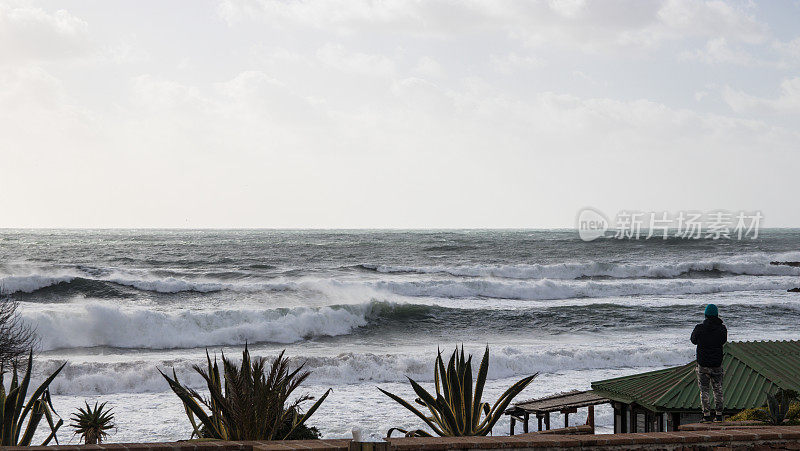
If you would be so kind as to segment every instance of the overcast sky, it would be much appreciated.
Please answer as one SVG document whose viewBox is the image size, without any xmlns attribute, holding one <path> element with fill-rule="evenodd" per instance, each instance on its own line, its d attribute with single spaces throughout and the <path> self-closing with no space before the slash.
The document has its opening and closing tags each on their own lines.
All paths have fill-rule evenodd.
<svg viewBox="0 0 800 451">
<path fill-rule="evenodd" d="M 572 227 L 579 209 L 588 205 L 612 215 L 619 210 L 762 210 L 766 226 L 800 226 L 800 3 L 796 1 L 735 2 L 667 1 L 360 1 L 82 1 L 0 2 L 0 227 Z"/>
</svg>

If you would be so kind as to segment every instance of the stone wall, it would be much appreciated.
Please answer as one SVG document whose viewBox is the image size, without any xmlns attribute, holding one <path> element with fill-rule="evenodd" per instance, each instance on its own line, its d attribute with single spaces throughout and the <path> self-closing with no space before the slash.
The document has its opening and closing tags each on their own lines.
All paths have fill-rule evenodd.
<svg viewBox="0 0 800 451">
<path fill-rule="evenodd" d="M 705 429 L 650 433 L 582 435 L 582 431 L 563 430 L 561 435 L 553 430 L 545 434 L 533 433 L 510 436 L 443 438 L 391 438 L 384 448 L 388 450 L 467 450 L 490 449 L 521 450 L 547 449 L 554 450 L 749 450 L 757 451 L 776 450 L 800 450 L 800 426 L 773 427 L 742 425 L 705 425 L 696 428 L 690 426 L 685 429 Z M 11 451 L 84 451 L 88 450 L 175 451 L 250 451 L 295 450 L 343 451 L 351 449 L 378 449 L 372 444 L 362 448 L 349 440 L 311 440 L 307 441 L 263 442 L 235 442 L 189 441 L 168 443 L 118 444 L 79 446 L 64 445 L 47 447 L 5 448 Z"/>
</svg>

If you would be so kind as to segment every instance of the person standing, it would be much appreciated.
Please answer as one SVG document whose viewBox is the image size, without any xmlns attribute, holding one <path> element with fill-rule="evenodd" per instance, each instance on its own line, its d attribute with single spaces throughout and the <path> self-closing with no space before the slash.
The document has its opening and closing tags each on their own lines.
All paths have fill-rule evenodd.
<svg viewBox="0 0 800 451">
<path fill-rule="evenodd" d="M 703 422 L 722 421 L 724 404 L 722 385 L 724 372 L 722 367 L 723 357 L 723 346 L 727 341 L 727 328 L 719 317 L 718 307 L 713 304 L 708 304 L 705 309 L 705 318 L 704 322 L 695 326 L 690 338 L 691 342 L 697 346 L 696 354 L 697 360 L 697 365 L 696 369 L 703 415 Z M 709 391 L 713 391 L 715 414 L 712 418 Z"/>
</svg>

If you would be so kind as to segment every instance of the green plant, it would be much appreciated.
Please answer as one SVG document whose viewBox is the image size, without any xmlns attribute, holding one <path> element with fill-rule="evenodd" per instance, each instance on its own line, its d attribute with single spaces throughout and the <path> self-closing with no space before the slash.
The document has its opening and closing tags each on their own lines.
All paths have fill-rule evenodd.
<svg viewBox="0 0 800 451">
<path fill-rule="evenodd" d="M 787 417 L 792 402 L 797 399 L 797 393 L 790 390 L 779 389 L 774 395 L 767 393 L 767 405 L 765 421 L 769 424 L 776 425 L 782 424 Z"/>
<path fill-rule="evenodd" d="M 315 428 L 307 428 L 304 423 L 311 417 L 330 393 L 330 388 L 303 415 L 299 405 L 314 398 L 305 394 L 290 402 L 291 395 L 311 374 L 307 371 L 302 371 L 304 364 L 293 371 L 289 371 L 289 361 L 282 351 L 272 363 L 268 371 L 264 359 L 251 359 L 246 345 L 240 367 L 222 355 L 223 372 L 221 374 L 215 357 L 213 363 L 207 351 L 207 368 L 192 367 L 205 379 L 210 398 L 205 398 L 196 391 L 180 384 L 173 367 L 173 378 L 161 373 L 177 396 L 181 399 L 193 429 L 193 437 L 227 440 L 281 440 L 320 435 Z"/>
<path fill-rule="evenodd" d="M 100 444 L 108 435 L 106 431 L 115 427 L 114 422 L 114 415 L 110 409 L 105 409 L 106 402 L 98 405 L 97 401 L 93 408 L 85 401 L 86 408 L 80 408 L 74 413 L 70 419 L 74 422 L 69 425 L 75 430 L 75 435 L 80 435 L 86 444 Z"/>
<path fill-rule="evenodd" d="M 479 368 L 473 391 L 472 354 L 465 358 L 462 344 L 460 354 L 457 346 L 450 359 L 446 368 L 439 350 L 434 367 L 435 396 L 427 391 L 411 378 L 408 379 L 418 397 L 416 403 L 427 408 L 431 414 L 428 416 L 398 396 L 380 388 L 379 390 L 409 410 L 423 420 L 425 424 L 439 436 L 486 436 L 500 418 L 511 401 L 528 386 L 538 373 L 522 379 L 514 384 L 504 392 L 490 409 L 489 404 L 481 401 L 488 371 L 489 359 L 489 350 L 487 346 Z M 408 436 L 432 436 L 427 431 L 420 429 L 409 431 L 393 427 L 387 433 L 387 438 L 396 430 Z"/>
<path fill-rule="evenodd" d="M 775 425 L 796 423 L 800 416 L 800 403 L 798 400 L 797 393 L 793 391 L 780 389 L 773 395 L 766 392 L 767 400 L 767 404 L 763 407 L 744 410 L 729 418 L 729 421 L 759 421 Z"/>
<path fill-rule="evenodd" d="M 26 404 L 25 400 L 29 386 L 33 362 L 33 352 L 31 349 L 23 378 L 19 380 L 16 365 L 13 369 L 12 379 L 7 393 L 3 380 L 4 374 L 0 368 L 0 419 L 1 429 L 0 446 L 29 446 L 41 420 L 44 416 L 52 432 L 44 440 L 41 445 L 47 445 L 56 435 L 57 430 L 62 426 L 64 420 L 60 419 L 55 424 L 53 416 L 54 411 L 48 388 L 53 379 L 59 374 L 66 364 L 62 365 L 37 388 L 33 392 Z M 23 429 L 26 418 L 27 423 Z"/>
</svg>

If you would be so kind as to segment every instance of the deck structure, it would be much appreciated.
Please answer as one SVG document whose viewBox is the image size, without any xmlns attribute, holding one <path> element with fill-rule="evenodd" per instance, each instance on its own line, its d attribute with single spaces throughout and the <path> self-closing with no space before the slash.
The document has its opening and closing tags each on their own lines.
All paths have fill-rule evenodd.
<svg viewBox="0 0 800 451">
<path fill-rule="evenodd" d="M 528 400 L 517 404 L 513 407 L 506 410 L 506 414 L 510 415 L 510 434 L 514 435 L 516 422 L 522 422 L 524 434 L 529 432 L 529 421 L 532 414 L 536 417 L 539 431 L 551 429 L 550 413 L 557 412 L 564 415 L 564 427 L 569 427 L 569 414 L 577 412 L 578 408 L 588 407 L 587 424 L 591 426 L 594 434 L 594 405 L 610 403 L 610 400 L 591 391 L 572 391 L 542 398 Z"/>
</svg>

